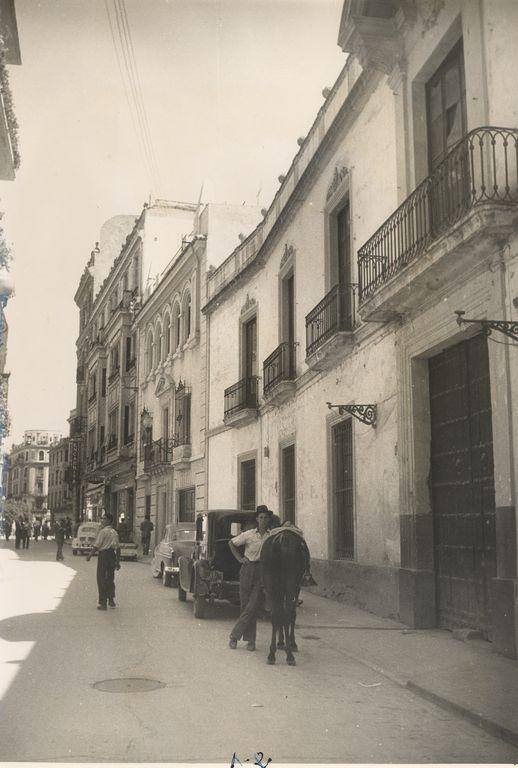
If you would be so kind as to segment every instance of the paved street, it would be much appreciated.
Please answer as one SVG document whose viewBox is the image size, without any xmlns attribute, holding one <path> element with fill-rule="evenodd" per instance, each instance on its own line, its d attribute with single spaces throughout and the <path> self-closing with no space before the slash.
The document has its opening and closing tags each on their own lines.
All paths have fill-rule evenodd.
<svg viewBox="0 0 518 768">
<path fill-rule="evenodd" d="M 330 610 L 328 601 L 306 594 L 299 615 L 299 652 L 295 669 L 287 666 L 282 651 L 274 668 L 265 664 L 270 625 L 260 624 L 257 653 L 228 649 L 227 640 L 235 610 L 217 606 L 212 620 L 194 620 L 191 603 L 179 604 L 174 590 L 151 578 L 148 564 L 124 563 L 117 577 L 117 609 L 104 613 L 96 610 L 95 561 L 89 563 L 65 550 L 65 563 L 56 563 L 54 542 L 32 542 L 30 551 L 8 549 L 3 542 L 0 551 L 0 693 L 2 697 L 0 725 L 0 761 L 229 761 L 234 750 L 242 760 L 260 750 L 275 761 L 406 762 L 514 762 L 517 749 L 421 698 L 342 651 L 339 632 L 326 634 L 322 615 Z M 143 692 L 107 692 L 93 688 L 96 682 L 123 678 L 143 678 L 164 684 L 159 689 Z"/>
</svg>

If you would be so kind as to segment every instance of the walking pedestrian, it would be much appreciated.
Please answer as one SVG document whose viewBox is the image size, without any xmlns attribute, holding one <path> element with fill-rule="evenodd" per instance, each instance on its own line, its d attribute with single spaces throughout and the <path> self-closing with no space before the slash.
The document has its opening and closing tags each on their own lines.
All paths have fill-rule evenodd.
<svg viewBox="0 0 518 768">
<path fill-rule="evenodd" d="M 27 519 L 22 522 L 22 549 L 28 549 L 29 547 L 31 531 L 31 525 L 30 520 Z"/>
<path fill-rule="evenodd" d="M 15 521 L 15 549 L 19 549 L 22 540 L 23 528 L 23 521 L 21 517 L 17 517 Z"/>
<path fill-rule="evenodd" d="M 66 516 L 65 521 L 64 519 L 65 527 L 65 537 L 68 541 L 70 539 L 72 532 L 72 522 L 69 516 Z"/>
<path fill-rule="evenodd" d="M 242 532 L 229 541 L 229 546 L 235 558 L 241 563 L 240 576 L 240 616 L 230 634 L 229 647 L 235 650 L 238 640 L 242 639 L 247 642 L 247 650 L 255 651 L 257 620 L 263 597 L 262 575 L 260 559 L 260 554 L 263 542 L 269 533 L 271 516 L 267 506 L 259 505 L 256 510 L 256 516 L 257 527 Z M 238 548 L 244 546 L 244 555 L 241 554 Z"/>
<path fill-rule="evenodd" d="M 56 553 L 56 560 L 60 561 L 64 560 L 63 552 L 63 548 L 65 537 L 65 527 L 63 521 L 56 520 L 55 525 L 54 535 L 57 548 Z"/>
<path fill-rule="evenodd" d="M 146 512 L 144 520 L 140 525 L 141 536 L 141 540 L 143 551 L 143 555 L 148 555 L 149 553 L 151 533 L 154 529 L 154 525 L 150 520 L 150 514 Z"/>
<path fill-rule="evenodd" d="M 89 561 L 94 553 L 98 552 L 97 571 L 97 581 L 99 597 L 98 610 L 107 610 L 107 602 L 110 607 L 115 608 L 115 580 L 114 582 L 115 570 L 120 570 L 120 544 L 118 535 L 116 531 L 112 526 L 113 519 L 110 515 L 106 515 L 102 521 L 102 526 L 98 534 L 95 542 L 90 552 L 85 560 Z"/>
<path fill-rule="evenodd" d="M 41 532 L 43 540 L 47 541 L 49 534 L 50 531 L 48 523 L 46 519 L 45 519 L 42 524 Z"/>
<path fill-rule="evenodd" d="M 12 522 L 10 519 L 6 518 L 4 521 L 3 525 L 3 529 L 6 541 L 9 541 L 10 536 L 12 532 Z"/>
<path fill-rule="evenodd" d="M 40 519 L 36 518 L 35 520 L 33 529 L 34 537 L 35 542 L 37 542 L 40 534 L 41 528 L 41 523 Z"/>
</svg>

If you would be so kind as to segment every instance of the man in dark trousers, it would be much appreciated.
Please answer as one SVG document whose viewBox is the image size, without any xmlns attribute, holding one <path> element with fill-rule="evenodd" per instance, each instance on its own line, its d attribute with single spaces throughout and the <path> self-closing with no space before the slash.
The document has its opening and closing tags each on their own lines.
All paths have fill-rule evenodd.
<svg viewBox="0 0 518 768">
<path fill-rule="evenodd" d="M 15 549 L 19 549 L 21 544 L 23 531 L 23 523 L 21 517 L 17 517 L 15 521 Z"/>
<path fill-rule="evenodd" d="M 97 580 L 99 596 L 98 610 L 107 610 L 107 602 L 110 607 L 115 608 L 115 585 L 114 578 L 115 570 L 120 570 L 120 544 L 118 535 L 116 531 L 112 526 L 113 519 L 110 515 L 106 515 L 102 520 L 102 526 L 97 536 L 95 543 L 85 560 L 90 561 L 92 555 L 96 552 L 98 553 L 97 572 Z"/>
<path fill-rule="evenodd" d="M 148 555 L 149 553 L 151 533 L 153 531 L 154 527 L 153 523 L 150 520 L 150 514 L 146 512 L 144 521 L 140 525 L 142 547 L 143 549 L 143 555 Z"/>
<path fill-rule="evenodd" d="M 55 540 L 57 548 L 56 555 L 56 560 L 60 561 L 64 560 L 63 551 L 63 546 L 65 538 L 65 527 L 63 521 L 59 520 L 56 520 L 55 525 Z"/>
<path fill-rule="evenodd" d="M 229 647 L 235 649 L 241 637 L 247 642 L 247 650 L 255 651 L 257 620 L 263 597 L 262 573 L 261 569 L 260 556 L 263 541 L 269 534 L 271 519 L 271 514 L 266 505 L 259 505 L 256 510 L 256 516 L 257 528 L 243 531 L 232 539 L 229 543 L 230 548 L 235 558 L 241 563 L 240 576 L 240 602 L 241 610 L 239 618 L 231 632 L 229 642 Z M 241 554 L 238 548 L 244 546 L 244 555 Z"/>
</svg>

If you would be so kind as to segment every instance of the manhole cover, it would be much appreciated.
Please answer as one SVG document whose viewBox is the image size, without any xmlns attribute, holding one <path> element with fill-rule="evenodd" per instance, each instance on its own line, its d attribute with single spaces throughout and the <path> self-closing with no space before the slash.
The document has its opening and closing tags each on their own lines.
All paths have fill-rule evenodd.
<svg viewBox="0 0 518 768">
<path fill-rule="evenodd" d="M 120 678 L 104 680 L 94 683 L 93 687 L 98 690 L 106 692 L 123 693 L 137 693 L 150 691 L 165 687 L 167 685 L 161 681 L 145 678 Z"/>
</svg>

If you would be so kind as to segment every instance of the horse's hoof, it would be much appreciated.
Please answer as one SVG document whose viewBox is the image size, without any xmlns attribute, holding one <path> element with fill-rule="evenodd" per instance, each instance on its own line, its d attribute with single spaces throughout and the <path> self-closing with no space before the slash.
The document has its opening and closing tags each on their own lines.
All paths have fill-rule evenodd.
<svg viewBox="0 0 518 768">
<path fill-rule="evenodd" d="M 281 649 L 285 649 L 285 644 L 284 642 L 280 642 L 277 644 L 277 648 L 283 650 Z"/>
<path fill-rule="evenodd" d="M 270 665 L 274 665 L 275 663 L 275 658 L 268 657 L 267 662 Z"/>
<path fill-rule="evenodd" d="M 291 658 L 287 659 L 287 664 L 291 666 L 295 666 L 296 664 L 296 660 L 294 658 Z"/>
</svg>

